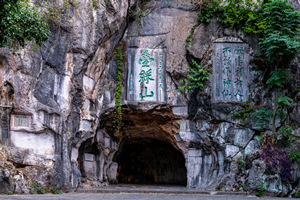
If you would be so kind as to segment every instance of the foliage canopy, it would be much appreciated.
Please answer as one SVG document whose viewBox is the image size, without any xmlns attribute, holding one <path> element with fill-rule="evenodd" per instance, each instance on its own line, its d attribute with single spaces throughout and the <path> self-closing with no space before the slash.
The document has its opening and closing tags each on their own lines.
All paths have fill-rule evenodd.
<svg viewBox="0 0 300 200">
<path fill-rule="evenodd" d="M 24 47 L 28 41 L 33 41 L 39 46 L 49 38 L 50 32 L 47 24 L 42 18 L 39 14 L 38 10 L 27 2 L 20 0 L 0 0 L 0 47 L 4 47 L 7 46 L 16 50 L 18 46 Z"/>
</svg>

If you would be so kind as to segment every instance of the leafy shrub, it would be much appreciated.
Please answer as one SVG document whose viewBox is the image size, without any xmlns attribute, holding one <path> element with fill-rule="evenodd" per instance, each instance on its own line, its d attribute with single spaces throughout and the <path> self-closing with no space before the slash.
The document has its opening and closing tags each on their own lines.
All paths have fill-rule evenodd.
<svg viewBox="0 0 300 200">
<path fill-rule="evenodd" d="M 0 47 L 8 46 L 10 48 L 16 50 L 20 46 L 24 48 L 28 41 L 32 41 L 39 46 L 49 38 L 50 32 L 47 24 L 40 15 L 36 7 L 32 6 L 27 2 L 20 0 L 9 0 L 5 1 L 1 1 L 0 4 L 0 39 Z"/>
<path fill-rule="evenodd" d="M 294 198 L 295 197 L 296 198 L 300 198 L 300 187 L 296 187 L 295 190 Z"/>
<path fill-rule="evenodd" d="M 257 189 L 256 196 L 261 197 L 265 191 L 265 188 L 264 183 L 263 181 L 261 187 L 257 188 L 256 191 Z"/>
<path fill-rule="evenodd" d="M 181 82 L 185 82 L 185 84 L 177 89 L 181 92 L 189 91 L 190 93 L 196 90 L 197 89 L 204 90 L 204 82 L 209 79 L 209 75 L 208 74 L 211 70 L 211 68 L 207 69 L 202 68 L 196 61 L 192 59 L 192 63 L 193 65 L 196 69 L 191 68 L 193 67 L 188 66 L 185 68 L 189 69 L 190 73 L 188 74 L 188 78 L 181 80 Z"/>
<path fill-rule="evenodd" d="M 38 182 L 34 182 L 30 187 L 29 189 L 31 194 L 34 194 L 34 190 L 35 191 L 39 194 L 45 194 L 46 192 L 45 188 L 41 187 L 39 183 Z"/>
<path fill-rule="evenodd" d="M 289 155 L 291 161 L 293 161 L 300 162 L 300 152 L 296 151 L 291 151 Z"/>
<path fill-rule="evenodd" d="M 253 33 L 261 35 L 264 31 L 265 26 L 262 22 L 262 7 L 263 3 L 260 1 L 255 2 L 250 0 L 231 0 L 219 1 L 221 0 L 212 1 L 206 0 L 208 1 L 204 1 L 203 5 L 199 14 L 198 15 L 198 21 L 202 23 L 206 23 L 210 22 L 213 15 L 217 15 L 217 20 L 221 22 L 222 25 L 228 24 L 231 28 L 242 29 L 246 33 Z"/>
<path fill-rule="evenodd" d="M 215 9 L 217 4 L 212 4 L 214 3 L 210 4 L 205 2 L 202 7 L 201 10 L 201 11 L 198 15 L 198 16 L 197 20 L 201 23 L 209 23 L 211 20 L 215 12 Z"/>
<path fill-rule="evenodd" d="M 62 192 L 57 189 L 53 189 L 52 192 L 54 194 L 62 194 Z"/>
</svg>

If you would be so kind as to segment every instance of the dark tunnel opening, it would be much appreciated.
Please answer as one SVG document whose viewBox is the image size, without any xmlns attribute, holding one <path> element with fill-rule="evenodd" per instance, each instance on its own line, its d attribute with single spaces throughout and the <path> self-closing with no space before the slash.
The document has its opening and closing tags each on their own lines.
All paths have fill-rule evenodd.
<svg viewBox="0 0 300 200">
<path fill-rule="evenodd" d="M 124 142 L 122 147 L 116 155 L 114 161 L 118 163 L 118 167 L 117 178 L 119 183 L 149 184 L 183 185 L 186 186 L 187 182 L 187 174 L 185 164 L 185 160 L 184 155 L 170 144 L 166 142 L 160 141 L 155 139 L 145 138 L 136 138 L 134 139 L 128 139 Z"/>
</svg>

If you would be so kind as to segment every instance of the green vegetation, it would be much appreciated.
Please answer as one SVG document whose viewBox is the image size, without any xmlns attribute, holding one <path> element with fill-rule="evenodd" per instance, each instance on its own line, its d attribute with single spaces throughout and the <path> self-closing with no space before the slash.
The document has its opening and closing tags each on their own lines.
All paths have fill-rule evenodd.
<svg viewBox="0 0 300 200">
<path fill-rule="evenodd" d="M 20 47 L 24 47 L 29 41 L 33 41 L 37 45 L 39 46 L 49 38 L 50 32 L 48 28 L 48 24 L 43 20 L 38 11 L 35 7 L 30 5 L 27 1 L 17 0 L 0 0 L 0 47 L 4 47 L 7 46 L 8 48 L 16 50 Z"/>
<path fill-rule="evenodd" d="M 262 12 L 263 3 L 259 0 L 257 2 L 249 0 L 224 0 L 226 1 L 216 0 L 217 1 L 206 0 L 203 4 L 200 12 L 198 16 L 198 21 L 202 23 L 209 23 L 214 15 L 218 18 L 216 19 L 222 23 L 220 24 L 229 24 L 231 28 L 242 29 L 245 33 L 249 33 L 262 34 L 264 31 L 265 26 L 262 22 L 263 17 Z"/>
<path fill-rule="evenodd" d="M 300 198 L 300 187 L 296 187 L 295 190 L 294 198 L 295 197 L 296 198 Z"/>
<path fill-rule="evenodd" d="M 53 189 L 52 192 L 54 194 L 62 194 L 62 192 L 57 189 Z"/>
<path fill-rule="evenodd" d="M 296 11 L 293 11 L 292 6 L 287 3 L 287 1 L 281 0 L 274 0 L 269 3 L 265 3 L 263 10 L 264 23 L 266 28 L 264 32 L 264 37 L 260 39 L 259 46 L 260 44 L 260 53 L 265 59 L 273 69 L 267 82 L 268 86 L 274 89 L 274 102 L 272 118 L 272 142 L 274 142 L 275 132 L 275 121 L 277 116 L 278 110 L 281 114 L 280 113 L 279 117 L 283 117 L 283 110 L 289 107 L 293 99 L 278 94 L 277 90 L 280 88 L 284 88 L 285 84 L 287 84 L 290 75 L 286 72 L 285 68 L 287 68 L 293 59 L 298 55 L 300 48 L 299 34 L 300 16 L 300 12 Z"/>
<path fill-rule="evenodd" d="M 257 189 L 256 196 L 260 197 L 264 194 L 265 190 L 265 185 L 264 187 L 265 183 L 263 181 L 261 187 L 257 188 L 256 191 Z"/>
<path fill-rule="evenodd" d="M 220 191 L 222 186 L 220 185 L 221 184 L 217 185 L 215 189 L 218 191 Z"/>
<path fill-rule="evenodd" d="M 39 6 L 43 7 L 43 15 L 48 21 L 48 23 L 53 25 L 60 26 L 65 23 L 69 21 L 73 16 L 73 12 L 70 12 L 74 9 L 77 8 L 79 3 L 78 4 L 77 0 L 64 0 L 62 4 L 61 3 L 57 3 L 54 1 L 41 1 L 39 4 Z"/>
<path fill-rule="evenodd" d="M 98 9 L 99 8 L 97 0 L 90 0 L 92 1 L 92 5 L 94 9 Z"/>
<path fill-rule="evenodd" d="M 250 118 L 251 114 L 255 111 L 255 107 L 254 106 L 249 104 L 249 102 L 245 102 L 241 104 L 241 105 L 243 109 L 238 112 L 235 113 L 230 116 L 235 120 L 236 119 L 240 119 L 240 123 L 247 123 L 249 118 Z"/>
<path fill-rule="evenodd" d="M 240 172 L 243 172 L 246 166 L 245 162 L 242 160 L 242 157 L 240 157 L 235 161 L 238 165 L 238 168 Z"/>
<path fill-rule="evenodd" d="M 124 53 L 123 52 L 123 45 L 124 45 L 121 41 L 118 45 L 117 49 L 116 47 L 117 59 L 117 68 L 116 72 L 117 74 L 116 83 L 115 102 L 115 112 L 116 116 L 113 122 L 114 122 L 114 128 L 116 129 L 116 133 L 119 135 L 122 123 L 122 112 L 121 103 L 122 85 L 122 73 L 123 61 L 125 57 Z"/>
<path fill-rule="evenodd" d="M 186 39 L 185 49 L 188 50 L 188 48 L 190 45 L 192 40 L 192 36 L 196 27 L 198 26 L 196 25 L 194 26 L 193 26 L 190 32 L 190 33 Z"/>
<path fill-rule="evenodd" d="M 290 146 L 294 140 L 292 137 L 292 127 L 290 126 L 282 126 L 278 131 L 282 136 L 283 137 L 282 140 L 284 146 L 289 147 L 290 147 Z"/>
<path fill-rule="evenodd" d="M 150 13 L 150 9 L 148 7 L 147 9 L 147 4 L 152 0 L 142 0 L 140 5 L 138 6 L 134 9 L 132 9 L 128 11 L 129 13 L 129 17 L 133 18 L 134 20 L 134 22 L 132 23 L 135 23 L 137 22 L 139 25 L 140 23 L 144 17 Z"/>
<path fill-rule="evenodd" d="M 216 1 L 214 1 L 210 3 L 207 2 L 209 1 L 205 1 L 201 9 L 201 11 L 198 15 L 198 19 L 197 17 L 198 22 L 203 23 L 209 23 L 214 15 L 215 11 L 216 13 L 216 9 L 218 6 L 218 4 L 216 4 Z"/>
<path fill-rule="evenodd" d="M 294 151 L 292 150 L 289 155 L 290 160 L 293 161 L 300 162 L 300 152 L 298 151 Z"/>
<path fill-rule="evenodd" d="M 274 169 L 279 168 L 281 177 L 286 180 L 291 177 L 291 168 L 290 155 L 285 151 L 276 146 L 276 127 L 275 125 L 276 119 L 280 119 L 283 126 L 278 130 L 284 137 L 288 137 L 286 141 L 288 142 L 289 140 L 291 129 L 286 126 L 288 122 L 284 113 L 290 105 L 293 100 L 286 96 L 278 92 L 287 86 L 290 76 L 287 72 L 286 69 L 294 58 L 298 55 L 300 48 L 299 34 L 300 16 L 300 12 L 293 10 L 286 0 L 274 0 L 263 4 L 263 18 L 262 23 L 266 26 L 262 36 L 259 41 L 260 49 L 260 56 L 262 56 L 267 64 L 272 70 L 266 84 L 273 92 L 273 108 L 262 107 L 255 115 L 256 117 L 260 117 L 259 121 L 262 128 L 270 123 L 272 127 L 272 137 L 266 137 L 261 147 L 260 155 L 271 172 L 274 172 Z"/>
<path fill-rule="evenodd" d="M 135 19 L 134 23 L 137 22 L 139 24 L 146 15 L 149 14 L 150 10 L 151 9 L 144 9 L 146 10 L 142 10 L 138 12 L 133 10 L 129 10 L 129 13 L 130 17 L 134 18 Z"/>
<path fill-rule="evenodd" d="M 264 107 L 262 107 L 255 112 L 250 115 L 253 117 L 253 121 L 257 123 L 256 124 L 254 127 L 255 129 L 262 130 L 270 123 L 271 115 L 272 117 L 273 112 L 269 110 Z"/>
<path fill-rule="evenodd" d="M 45 194 L 47 192 L 45 188 L 40 186 L 41 185 L 37 182 L 35 182 L 30 186 L 29 190 L 30 194 L 34 194 L 35 190 L 37 194 Z"/>
<path fill-rule="evenodd" d="M 188 77 L 183 80 L 180 81 L 187 83 L 177 89 L 179 90 L 179 91 L 183 93 L 183 92 L 188 91 L 191 93 L 195 90 L 197 89 L 204 90 L 204 82 L 209 79 L 209 75 L 208 74 L 211 70 L 211 68 L 207 69 L 202 68 L 196 61 L 192 59 L 192 65 L 195 69 L 189 66 L 186 66 L 186 68 L 190 70 L 190 74 L 189 72 Z"/>
<path fill-rule="evenodd" d="M 11 191 L 9 191 L 5 194 L 9 195 L 13 195 L 13 192 Z"/>
</svg>

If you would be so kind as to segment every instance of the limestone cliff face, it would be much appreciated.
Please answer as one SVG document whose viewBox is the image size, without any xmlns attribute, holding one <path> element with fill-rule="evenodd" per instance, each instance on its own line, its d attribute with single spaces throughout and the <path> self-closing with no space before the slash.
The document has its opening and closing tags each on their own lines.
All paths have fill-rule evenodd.
<svg viewBox="0 0 300 200">
<path fill-rule="evenodd" d="M 77 164 L 78 150 L 81 143 L 94 135 L 99 122 L 100 113 L 103 112 L 103 103 L 108 103 L 113 106 L 112 98 L 114 93 L 115 85 L 110 74 L 111 68 L 109 63 L 115 47 L 123 35 L 127 25 L 127 19 L 128 1 L 97 1 L 96 10 L 90 1 L 78 1 L 70 12 L 72 17 L 61 23 L 51 22 L 51 28 L 52 34 L 47 43 L 42 46 L 39 51 L 32 51 L 29 47 L 21 50 L 14 55 L 3 49 L 1 55 L 1 84 L 3 93 L 1 101 L 1 141 L 9 150 L 10 161 L 25 170 L 23 174 L 29 179 L 37 181 L 44 185 L 52 185 L 56 187 L 77 188 L 81 175 Z M 101 100 L 101 93 L 109 94 L 109 99 Z M 45 174 L 41 176 L 35 172 Z"/>
<path fill-rule="evenodd" d="M 258 49 L 257 40 L 254 35 L 246 36 L 241 32 L 221 27 L 215 18 L 208 24 L 197 24 L 197 5 L 192 1 L 182 1 L 153 0 L 144 5 L 139 1 L 110 0 L 90 1 L 79 0 L 68 12 L 73 17 L 63 21 L 51 23 L 51 38 L 37 51 L 32 51 L 30 45 L 13 55 L 5 49 L 1 49 L 0 60 L 1 108 L 1 125 L 0 176 L 7 180 L 3 192 L 10 190 L 27 193 L 29 191 L 25 184 L 31 185 L 35 180 L 44 186 L 74 190 L 79 187 L 98 187 L 119 181 L 134 182 L 171 183 L 182 184 L 192 188 L 200 188 L 230 190 L 254 190 L 260 186 L 262 182 L 266 182 L 266 190 L 277 195 L 286 195 L 292 191 L 292 185 L 299 185 L 300 170 L 297 163 L 293 163 L 292 179 L 285 183 L 279 176 L 273 177 L 266 175 L 266 168 L 263 162 L 258 159 L 258 149 L 260 145 L 259 131 L 253 128 L 252 122 L 241 125 L 237 119 L 232 119 L 231 115 L 243 108 L 241 101 L 252 101 L 256 106 L 271 98 L 271 92 L 262 84 L 267 77 L 256 54 Z M 197 61 L 203 68 L 213 68 L 210 80 L 205 83 L 205 90 L 187 94 L 180 93 L 176 89 L 184 83 L 180 82 L 189 72 L 185 67 L 193 62 Z M 243 86 L 240 82 L 227 91 L 230 82 L 223 83 L 225 75 L 232 78 L 232 82 L 240 80 L 235 76 L 238 65 L 225 71 L 218 71 L 218 53 L 222 54 L 222 59 L 228 59 L 222 49 L 231 48 L 230 54 L 242 47 L 244 59 Z M 121 103 L 123 116 L 122 127 L 120 133 L 116 133 L 113 121 L 116 116 L 114 112 L 117 69 L 115 48 L 121 40 L 123 44 L 123 51 L 126 56 L 123 62 L 122 89 Z M 292 87 L 287 91 L 294 100 L 293 106 L 288 115 L 297 128 L 300 122 L 299 83 L 300 67 L 299 63 L 296 59 L 290 70 L 295 76 L 292 81 Z M 125 163 L 127 159 L 133 165 L 140 166 L 136 170 L 142 178 L 130 173 L 135 168 Z M 152 166 L 141 170 L 141 162 L 152 162 Z M 191 34 L 191 44 L 186 47 L 186 38 Z M 239 169 L 239 157 L 245 165 L 244 169 Z M 231 59 L 240 59 L 238 53 Z M 295 132 L 299 137 L 299 127 Z M 145 151 L 139 144 L 148 148 Z"/>
</svg>

